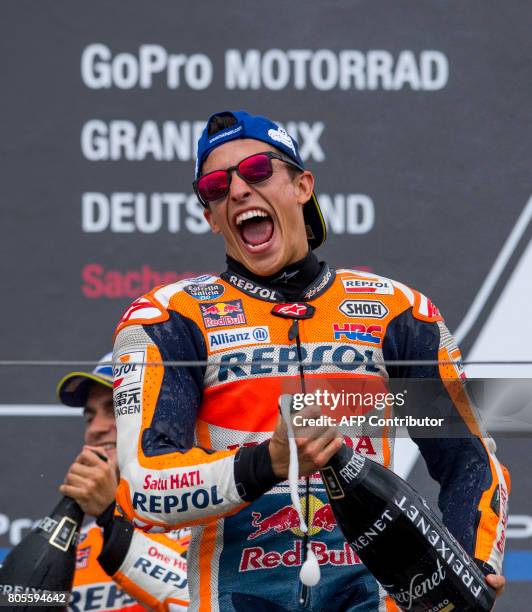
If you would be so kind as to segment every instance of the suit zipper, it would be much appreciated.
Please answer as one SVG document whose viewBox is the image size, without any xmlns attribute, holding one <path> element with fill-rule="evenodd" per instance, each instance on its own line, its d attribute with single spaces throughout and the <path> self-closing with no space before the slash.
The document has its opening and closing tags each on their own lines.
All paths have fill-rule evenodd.
<svg viewBox="0 0 532 612">
<path fill-rule="evenodd" d="M 296 343 L 296 349 L 298 358 L 301 392 L 305 394 L 306 390 L 303 363 L 301 347 L 301 342 L 299 332 L 299 319 L 294 319 L 289 331 L 288 337 L 290 341 L 295 339 Z M 305 521 L 308 527 L 310 519 L 310 484 L 309 477 L 305 477 Z M 310 603 L 310 588 L 301 583 L 300 590 L 299 601 L 304 607 L 308 607 Z M 307 550 L 309 539 L 309 534 L 307 530 L 303 537 L 303 542 L 302 561 L 305 562 L 307 558 Z"/>
</svg>

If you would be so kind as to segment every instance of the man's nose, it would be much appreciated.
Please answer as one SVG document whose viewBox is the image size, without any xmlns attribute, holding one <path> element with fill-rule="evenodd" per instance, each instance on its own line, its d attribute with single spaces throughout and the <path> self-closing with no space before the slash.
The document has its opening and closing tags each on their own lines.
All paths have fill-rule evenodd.
<svg viewBox="0 0 532 612">
<path fill-rule="evenodd" d="M 89 424 L 87 430 L 90 435 L 95 436 L 108 433 L 114 426 L 114 419 L 108 417 L 103 415 L 95 415 Z"/>
<path fill-rule="evenodd" d="M 230 187 L 229 195 L 232 200 L 237 201 L 247 198 L 251 193 L 251 189 L 248 183 L 243 179 L 235 172 L 233 172 Z"/>
</svg>

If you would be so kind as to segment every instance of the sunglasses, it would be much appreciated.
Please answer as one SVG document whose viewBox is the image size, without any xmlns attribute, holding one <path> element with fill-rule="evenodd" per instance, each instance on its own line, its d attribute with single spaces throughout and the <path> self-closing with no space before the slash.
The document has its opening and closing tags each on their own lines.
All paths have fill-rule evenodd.
<svg viewBox="0 0 532 612">
<path fill-rule="evenodd" d="M 202 176 L 193 182 L 194 190 L 201 204 L 205 207 L 211 202 L 225 197 L 229 191 L 233 170 L 237 173 L 240 178 L 250 184 L 258 183 L 264 181 L 272 176 L 273 170 L 272 159 L 277 159 L 302 171 L 305 170 L 301 166 L 288 158 L 274 152 L 269 151 L 267 152 L 257 153 L 243 159 L 235 166 L 230 167 L 224 170 L 216 170 Z"/>
</svg>

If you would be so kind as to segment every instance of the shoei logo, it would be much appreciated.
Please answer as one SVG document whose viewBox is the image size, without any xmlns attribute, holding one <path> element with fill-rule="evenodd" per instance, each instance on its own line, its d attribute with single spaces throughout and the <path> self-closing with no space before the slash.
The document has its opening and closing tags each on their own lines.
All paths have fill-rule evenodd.
<svg viewBox="0 0 532 612">
<path fill-rule="evenodd" d="M 388 314 L 389 310 L 381 301 L 367 300 L 344 300 L 339 307 L 339 310 L 348 317 L 365 318 L 377 318 L 382 319 Z"/>
<path fill-rule="evenodd" d="M 288 147 L 293 151 L 294 155 L 296 155 L 295 147 L 292 139 L 288 134 L 284 128 L 279 127 L 278 129 L 272 129 L 268 130 L 268 135 L 271 139 L 281 143 Z"/>
</svg>

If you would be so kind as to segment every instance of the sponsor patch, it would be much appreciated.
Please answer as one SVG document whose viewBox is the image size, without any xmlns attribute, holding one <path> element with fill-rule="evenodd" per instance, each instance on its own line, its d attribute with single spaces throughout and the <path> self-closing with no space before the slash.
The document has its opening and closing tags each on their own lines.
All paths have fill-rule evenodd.
<svg viewBox="0 0 532 612">
<path fill-rule="evenodd" d="M 189 281 L 197 283 L 202 283 L 212 279 L 214 278 L 210 275 L 208 274 L 204 274 L 196 277 L 192 277 L 187 279 Z"/>
<path fill-rule="evenodd" d="M 333 325 L 334 340 L 340 340 L 345 338 L 349 340 L 358 341 L 374 344 L 380 344 L 382 337 L 382 326 L 378 325 L 371 325 L 367 326 L 360 323 L 345 323 L 341 324 L 335 323 Z"/>
<path fill-rule="evenodd" d="M 278 296 L 276 291 L 268 288 L 257 285 L 246 279 L 233 274 L 227 274 L 225 271 L 222 275 L 222 278 L 248 295 L 269 301 L 277 301 Z"/>
<path fill-rule="evenodd" d="M 374 300 L 345 300 L 339 305 L 339 310 L 348 317 L 357 318 L 376 318 L 383 319 L 389 312 L 388 308 L 380 301 Z"/>
<path fill-rule="evenodd" d="M 319 283 L 315 286 L 309 289 L 304 295 L 305 299 L 311 299 L 324 289 L 329 283 L 332 277 L 332 273 L 330 269 L 327 269 L 327 272 L 323 276 Z"/>
<path fill-rule="evenodd" d="M 173 514 L 183 512 L 190 512 L 191 508 L 202 509 L 208 507 L 213 508 L 213 507 L 224 503 L 224 499 L 219 496 L 217 485 L 213 485 L 208 488 L 197 488 L 193 491 L 187 491 L 179 495 L 161 495 L 145 494 L 138 492 L 134 493 L 132 499 L 132 505 L 135 510 L 139 509 L 146 513 L 159 514 Z"/>
<path fill-rule="evenodd" d="M 413 309 L 413 315 L 414 317 L 424 321 L 435 322 L 443 319 L 439 310 L 428 297 L 418 292 Z"/>
<path fill-rule="evenodd" d="M 113 365 L 113 375 L 114 379 L 113 388 L 116 389 L 120 387 L 123 388 L 132 384 L 141 383 L 144 364 L 145 352 L 143 351 L 134 351 L 129 353 L 121 355 L 118 358 L 119 363 Z"/>
<path fill-rule="evenodd" d="M 257 326 L 242 328 L 231 332 L 219 331 L 211 332 L 207 334 L 210 352 L 228 348 L 253 344 L 261 344 L 270 342 L 270 338 L 269 327 L 265 326 Z"/>
<path fill-rule="evenodd" d="M 129 389 L 117 389 L 114 394 L 114 407 L 115 417 L 118 418 L 124 415 L 140 414 L 141 410 L 140 403 L 141 391 L 141 387 L 137 386 Z"/>
<path fill-rule="evenodd" d="M 372 279 L 374 280 L 364 279 L 353 278 L 349 279 L 341 279 L 346 293 L 351 294 L 394 294 L 394 289 L 391 282 L 383 279 Z"/>
<path fill-rule="evenodd" d="M 466 381 L 467 376 L 463 365 L 461 353 L 458 346 L 449 352 L 450 359 L 453 363 L 454 368 L 459 378 Z"/>
<path fill-rule="evenodd" d="M 301 302 L 294 303 L 278 304 L 272 308 L 272 314 L 283 318 L 298 319 L 307 319 L 312 317 L 315 312 L 315 307 L 311 305 Z"/>
<path fill-rule="evenodd" d="M 193 487 L 204 484 L 199 470 L 192 470 L 194 471 L 184 472 L 173 474 L 166 478 L 159 477 L 149 473 L 145 475 L 143 486 L 143 490 L 159 490 L 163 491 L 177 489 Z"/>
<path fill-rule="evenodd" d="M 266 550 L 261 546 L 246 547 L 242 551 L 239 567 L 239 572 L 262 570 L 269 570 L 280 567 L 299 567 L 303 562 L 303 544 L 302 539 L 294 540 L 291 547 L 282 551 Z M 325 542 L 317 540 L 310 543 L 319 565 L 343 566 L 358 565 L 361 561 L 357 554 L 352 550 L 348 543 L 344 542 L 343 548 L 337 549 L 329 548 Z"/>
<path fill-rule="evenodd" d="M 438 308 L 433 304 L 431 300 L 427 298 L 427 304 L 428 316 L 431 318 L 437 317 L 441 317 L 441 314 Z"/>
<path fill-rule="evenodd" d="M 78 548 L 76 552 L 76 570 L 83 569 L 87 567 L 89 561 L 91 546 L 82 548 Z"/>
<path fill-rule="evenodd" d="M 235 349 L 220 356 L 219 363 L 213 364 L 208 369 L 206 382 L 208 386 L 217 382 L 223 383 L 245 378 L 261 376 L 276 376 L 280 374 L 287 374 L 300 364 L 297 348 L 293 346 L 258 346 L 247 351 Z M 357 346 L 350 344 L 331 344 L 319 344 L 309 347 L 301 346 L 299 353 L 305 370 L 319 372 L 324 362 L 335 364 L 327 367 L 334 371 L 344 371 L 353 372 L 358 370 L 367 373 L 381 373 L 381 366 L 374 361 L 374 354 L 373 347 Z"/>
<path fill-rule="evenodd" d="M 194 284 L 184 287 L 184 291 L 190 295 L 194 298 L 203 301 L 210 300 L 214 300 L 222 296 L 225 290 L 224 286 L 218 283 L 213 284 Z"/>
<path fill-rule="evenodd" d="M 46 533 L 52 533 L 57 526 L 58 525 L 58 521 L 49 517 L 44 517 L 38 522 L 37 527 Z"/>
<path fill-rule="evenodd" d="M 296 535 L 301 536 L 305 535 L 300 528 L 300 522 L 299 515 L 292 505 L 288 505 L 281 508 L 270 514 L 263 514 L 259 512 L 251 512 L 251 524 L 253 531 L 247 536 L 247 540 L 253 540 L 271 532 L 279 533 L 290 531 Z M 330 533 L 336 526 L 336 522 L 330 503 L 324 504 L 320 499 L 313 495 L 309 496 L 309 516 L 308 531 L 311 536 L 315 535 L 323 529 Z M 302 508 L 306 509 L 306 501 L 302 499 Z"/>
<path fill-rule="evenodd" d="M 274 128 L 268 130 L 268 136 L 273 140 L 280 142 L 289 148 L 293 151 L 294 155 L 296 155 L 295 147 L 292 139 L 285 129 L 281 127 L 276 128 L 278 129 L 272 129 Z"/>
<path fill-rule="evenodd" d="M 225 302 L 220 302 L 204 304 L 200 304 L 201 312 L 204 324 L 206 328 L 214 328 L 246 324 L 247 322 L 241 300 L 232 300 Z"/>
</svg>

